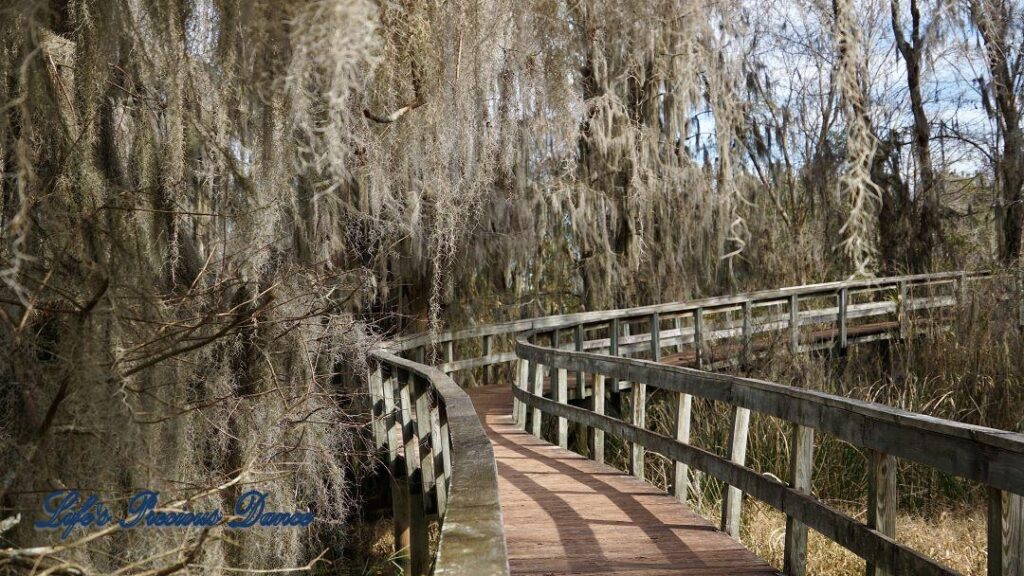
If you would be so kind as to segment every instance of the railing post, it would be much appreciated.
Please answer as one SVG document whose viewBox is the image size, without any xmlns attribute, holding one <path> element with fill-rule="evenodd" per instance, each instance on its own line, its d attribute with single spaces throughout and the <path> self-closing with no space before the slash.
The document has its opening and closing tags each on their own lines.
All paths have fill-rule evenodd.
<svg viewBox="0 0 1024 576">
<path fill-rule="evenodd" d="M 492 338 L 489 334 L 483 337 L 483 342 L 482 344 L 484 357 L 489 357 L 492 352 Z M 493 381 L 493 366 L 489 364 L 484 367 L 483 382 L 485 386 L 490 385 Z"/>
<path fill-rule="evenodd" d="M 966 287 L 967 277 L 966 272 L 960 272 L 957 278 L 955 287 L 956 295 L 955 293 L 957 308 L 962 307 L 965 302 Z"/>
<path fill-rule="evenodd" d="M 742 321 L 742 361 L 745 366 L 750 362 L 752 351 L 753 328 L 752 313 L 752 302 L 748 299 L 743 302 L 742 309 L 743 316 Z"/>
<path fill-rule="evenodd" d="M 609 328 L 609 355 L 614 357 L 619 355 L 619 343 L 620 321 L 617 317 L 611 321 Z M 621 391 L 620 381 L 615 377 L 612 381 L 612 391 L 616 393 Z"/>
<path fill-rule="evenodd" d="M 595 373 L 593 378 L 592 409 L 595 414 L 603 415 L 605 411 L 605 376 L 599 373 Z M 599 463 L 604 463 L 604 431 L 597 427 L 590 428 L 591 448 L 592 459 Z"/>
<path fill-rule="evenodd" d="M 415 408 L 415 428 L 417 440 L 417 447 L 420 457 L 420 465 L 422 480 L 422 490 L 425 511 L 428 507 L 427 504 L 433 493 L 436 505 L 436 476 L 434 465 L 436 447 L 432 441 L 430 399 L 428 391 L 429 384 L 424 378 L 417 375 L 411 375 L 412 383 L 412 390 Z"/>
<path fill-rule="evenodd" d="M 676 315 L 673 319 L 673 327 L 676 332 L 676 341 L 675 352 L 680 355 L 683 351 L 682 332 L 682 316 Z"/>
<path fill-rule="evenodd" d="M 402 443 L 400 432 L 396 428 L 398 417 L 396 408 L 394 387 L 395 383 L 395 376 L 393 372 L 388 379 L 382 379 L 381 384 L 385 418 L 384 424 L 387 441 L 393 516 L 393 531 L 395 552 L 401 554 L 404 571 L 410 572 L 410 526 L 409 487 L 404 457 L 400 457 L 399 453 Z"/>
<path fill-rule="evenodd" d="M 631 422 L 634 426 L 641 428 L 646 428 L 646 384 L 639 382 L 632 382 L 631 393 L 632 391 L 631 406 L 632 415 Z M 644 463 L 645 459 L 645 448 L 641 445 L 634 442 L 631 447 L 630 471 L 632 475 L 641 480 L 645 479 Z"/>
<path fill-rule="evenodd" d="M 750 409 L 738 407 L 733 407 L 732 418 L 732 428 L 730 438 L 730 459 L 737 464 L 745 465 L 745 460 L 749 427 Z M 722 513 L 722 530 L 735 538 L 739 538 L 741 521 L 742 492 L 737 488 L 728 485 L 726 497 L 723 502 Z"/>
<path fill-rule="evenodd" d="M 441 422 L 442 418 L 440 404 L 438 403 L 430 408 L 430 433 L 433 456 L 433 464 L 435 475 L 435 490 L 438 516 L 443 518 L 447 507 L 447 496 L 448 486 L 447 482 L 450 477 L 450 455 L 447 441 L 447 424 L 446 417 L 443 428 Z"/>
<path fill-rule="evenodd" d="M 805 494 L 810 494 L 813 465 L 814 429 L 794 424 L 792 428 L 792 448 L 789 483 L 791 487 Z M 786 523 L 784 557 L 784 573 L 788 576 L 805 576 L 806 570 L 808 527 L 791 517 L 787 516 Z"/>
<path fill-rule="evenodd" d="M 846 287 L 839 288 L 838 299 L 838 345 L 841 350 L 847 349 L 847 313 L 848 291 Z"/>
<path fill-rule="evenodd" d="M 517 387 L 524 392 L 527 391 L 529 386 L 530 362 L 524 358 L 520 358 L 517 363 Z M 526 430 L 526 404 L 517 398 L 514 398 L 513 409 L 513 419 L 519 430 Z"/>
<path fill-rule="evenodd" d="M 1022 496 L 988 487 L 989 496 L 987 529 L 988 533 L 988 576 L 1024 576 L 1024 514 L 1024 500 Z"/>
<path fill-rule="evenodd" d="M 574 337 L 575 341 L 575 350 L 578 352 L 584 352 L 584 328 L 582 324 L 580 324 L 575 327 Z M 586 397 L 585 373 L 581 371 L 577 371 L 575 375 L 576 377 L 576 386 L 578 398 L 582 399 Z"/>
<path fill-rule="evenodd" d="M 897 495 L 896 460 L 893 456 L 872 450 L 870 456 L 868 482 L 868 526 L 889 537 L 895 537 L 896 531 Z M 891 576 L 891 573 L 868 562 L 866 568 L 866 576 Z"/>
<path fill-rule="evenodd" d="M 1018 299 L 1019 317 L 1018 321 L 1020 330 L 1024 331 L 1024 265 L 1018 267 L 1017 275 L 1018 293 Z"/>
<path fill-rule="evenodd" d="M 683 393 L 676 393 L 675 412 L 676 417 L 675 428 L 675 438 L 678 442 L 688 444 L 690 440 L 692 403 L 692 395 Z M 672 490 L 673 494 L 679 502 L 685 503 L 688 497 L 689 481 L 688 465 L 682 462 L 674 461 L 674 467 Z"/>
<path fill-rule="evenodd" d="M 899 284 L 899 295 L 897 305 L 897 309 L 899 332 L 899 336 L 901 340 L 907 338 L 908 334 L 908 310 L 907 308 L 908 290 L 906 282 L 901 281 Z"/>
<path fill-rule="evenodd" d="M 793 293 L 790 297 L 789 302 L 789 319 L 790 341 L 790 348 L 793 353 L 799 352 L 800 342 L 799 298 L 798 294 Z"/>
<path fill-rule="evenodd" d="M 441 450 L 441 469 L 444 470 L 444 482 L 447 483 L 452 477 L 452 432 L 447 421 L 447 410 L 443 404 L 437 406 L 437 418 L 440 422 Z M 447 484 L 444 485 L 445 501 L 446 503 Z"/>
<path fill-rule="evenodd" d="M 529 377 L 533 385 L 533 395 L 539 397 L 543 397 L 543 383 L 544 375 L 543 366 L 533 361 L 529 366 Z M 538 438 L 542 437 L 542 413 L 539 407 L 533 406 L 531 410 L 530 430 L 532 435 Z"/>
<path fill-rule="evenodd" d="M 399 415 L 404 443 L 405 469 L 408 484 L 409 540 L 410 574 L 416 576 L 425 575 L 429 567 L 429 553 L 428 530 L 424 509 L 423 474 L 417 455 L 419 442 L 416 424 L 413 419 L 412 377 L 407 371 L 399 370 L 398 375 L 400 407 Z"/>
<path fill-rule="evenodd" d="M 443 360 L 445 364 L 450 363 L 454 361 L 454 344 L 452 340 L 449 340 L 444 343 Z"/>
<path fill-rule="evenodd" d="M 375 446 L 379 449 L 386 445 L 386 433 L 383 420 L 385 412 L 383 403 L 382 388 L 383 376 L 382 367 L 377 361 L 373 363 L 368 375 L 368 387 L 370 391 L 371 405 L 371 413 L 372 429 L 375 442 Z"/>
<path fill-rule="evenodd" d="M 653 313 L 650 318 L 649 322 L 650 326 L 650 346 L 653 361 L 660 362 L 661 358 L 660 329 L 660 315 L 657 313 Z"/>
<path fill-rule="evenodd" d="M 703 309 L 699 307 L 693 310 L 694 320 L 694 338 L 695 356 L 696 364 L 698 369 L 703 369 L 704 365 L 704 336 Z"/>
<path fill-rule="evenodd" d="M 550 369 L 550 378 L 554 400 L 560 404 L 567 404 L 567 370 L 552 366 Z M 568 422 L 566 418 L 559 416 L 557 418 L 557 443 L 560 448 L 567 449 L 568 429 Z"/>
</svg>

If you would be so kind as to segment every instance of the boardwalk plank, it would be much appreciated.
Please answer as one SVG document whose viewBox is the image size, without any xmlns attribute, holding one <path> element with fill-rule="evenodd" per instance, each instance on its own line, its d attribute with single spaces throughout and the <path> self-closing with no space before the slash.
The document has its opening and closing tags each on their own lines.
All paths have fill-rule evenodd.
<svg viewBox="0 0 1024 576">
<path fill-rule="evenodd" d="M 677 574 L 738 576 L 777 574 L 769 565 L 668 494 L 620 471 L 549 444 L 517 428 L 511 419 L 512 397 L 507 386 L 473 388 L 469 392 L 494 447 L 510 565 L 513 574 L 572 575 L 578 576 L 619 574 L 641 576 Z"/>
</svg>

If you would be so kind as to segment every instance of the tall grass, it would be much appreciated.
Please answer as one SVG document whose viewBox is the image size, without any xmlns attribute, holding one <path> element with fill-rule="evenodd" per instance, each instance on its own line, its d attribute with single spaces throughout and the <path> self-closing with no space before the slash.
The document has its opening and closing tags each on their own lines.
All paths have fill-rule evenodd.
<svg viewBox="0 0 1024 576">
<path fill-rule="evenodd" d="M 779 345 L 746 366 L 732 369 L 736 373 L 885 405 L 956 421 L 1015 431 L 1024 431 L 1024 343 L 1018 321 L 1019 297 L 1008 281 L 990 280 L 966 291 L 962 302 L 953 313 L 941 318 L 920 316 L 912 319 L 910 338 L 853 346 L 844 357 L 832 351 L 795 355 Z M 899 499 L 897 540 L 966 574 L 985 574 L 984 487 L 907 461 L 900 461 L 897 474 Z M 812 492 L 817 498 L 861 520 L 865 519 L 867 495 L 867 452 L 825 433 L 816 435 Z M 773 417 L 754 413 L 751 419 L 746 465 L 760 472 L 786 480 L 790 459 L 790 424 Z M 761 556 L 781 567 L 785 515 L 747 498 L 741 539 Z M 730 405 L 694 398 L 691 443 L 724 456 L 729 452 Z M 810 573 L 851 574 L 863 573 L 863 562 L 812 531 L 809 552 Z M 673 396 L 649 387 L 648 426 L 659 432 L 672 435 L 674 422 Z M 711 521 L 718 522 L 722 489 L 720 482 L 698 478 L 700 489 L 690 504 Z M 667 489 L 672 472 L 670 460 L 649 453 L 645 470 L 648 480 Z M 616 440 L 609 440 L 609 462 L 624 470 L 629 448 Z"/>
</svg>

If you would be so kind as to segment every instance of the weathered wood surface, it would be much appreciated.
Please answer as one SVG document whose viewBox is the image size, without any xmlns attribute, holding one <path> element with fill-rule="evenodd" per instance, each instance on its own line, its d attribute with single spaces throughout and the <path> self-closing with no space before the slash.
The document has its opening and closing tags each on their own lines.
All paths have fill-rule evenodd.
<svg viewBox="0 0 1024 576">
<path fill-rule="evenodd" d="M 754 379 L 701 371 L 642 360 L 568 351 L 556 351 L 519 340 L 516 351 L 523 357 L 549 367 L 605 374 L 609 378 L 645 383 L 672 392 L 685 393 L 738 406 L 832 434 L 845 442 L 921 463 L 951 474 L 1017 493 L 1024 493 L 1024 435 L 1016 433 L 949 421 L 876 404 Z"/>
<path fill-rule="evenodd" d="M 631 576 L 662 575 L 776 575 L 776 571 L 737 542 L 662 491 L 620 471 L 556 447 L 517 428 L 511 421 L 512 396 L 509 385 L 471 389 L 469 393 L 494 446 L 511 573 L 545 575 L 573 574 L 578 576 L 623 574 Z"/>
<path fill-rule="evenodd" d="M 390 376 L 381 378 L 373 377 L 369 380 L 382 386 L 383 427 L 387 437 L 387 446 L 396 497 L 395 506 L 396 540 L 400 545 L 413 548 L 411 557 L 423 559 L 426 530 L 409 520 L 413 512 L 414 489 L 419 489 L 419 510 L 423 509 L 422 488 L 409 481 L 405 464 L 414 465 L 418 462 L 411 456 L 417 451 L 416 422 L 409 419 L 414 412 L 408 386 L 402 391 L 399 380 L 419 379 L 428 383 L 437 402 L 436 409 L 439 422 L 440 446 L 430 445 L 431 449 L 440 448 L 443 473 L 437 476 L 447 481 L 444 504 L 436 503 L 445 509 L 434 559 L 433 575 L 459 576 L 500 575 L 509 574 L 493 450 L 469 397 L 450 377 L 435 368 L 411 361 L 383 351 L 374 352 L 374 361 L 387 368 Z M 421 429 L 426 435 L 431 426 L 425 424 Z M 417 562 L 416 568 L 426 570 Z"/>
</svg>

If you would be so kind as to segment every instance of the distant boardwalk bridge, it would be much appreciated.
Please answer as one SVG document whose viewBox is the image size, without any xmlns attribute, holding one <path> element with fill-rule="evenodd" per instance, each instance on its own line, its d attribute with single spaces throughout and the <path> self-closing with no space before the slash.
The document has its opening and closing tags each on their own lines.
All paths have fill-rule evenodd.
<svg viewBox="0 0 1024 576">
<path fill-rule="evenodd" d="M 477 575 L 527 574 L 736 575 L 779 573 L 738 542 L 743 497 L 758 500 L 786 514 L 783 574 L 805 575 L 809 527 L 865 560 L 868 574 L 947 575 L 955 571 L 896 540 L 896 458 L 917 463 L 988 487 L 988 574 L 995 576 L 1023 576 L 1024 435 L 958 423 L 816 391 L 708 371 L 712 367 L 741 362 L 773 346 L 786 345 L 796 352 L 833 348 L 841 351 L 858 342 L 905 337 L 916 325 L 944 321 L 962 300 L 968 284 L 994 281 L 989 274 L 957 272 L 811 285 L 628 309 L 551 316 L 400 340 L 373 354 L 369 379 L 375 438 L 391 470 L 396 546 L 407 550 L 405 573 Z M 869 454 L 867 522 L 862 522 L 818 500 L 811 494 L 814 434 L 828 434 Z M 751 411 L 784 420 L 791 428 L 789 476 L 782 481 L 745 466 Z M 730 406 L 731 430 L 726 457 L 690 443 L 691 410 L 694 396 Z M 725 484 L 720 525 L 712 525 L 688 508 L 696 472 Z M 673 404 L 674 428 L 668 436 L 649 429 L 646 411 L 653 389 L 663 390 Z M 645 454 L 656 453 L 672 462 L 669 494 L 643 480 Z M 628 473 L 605 464 L 606 442 L 612 436 L 628 446 Z M 462 390 L 448 374 L 465 370 L 483 370 L 486 386 Z M 495 382 L 496 365 L 513 363 L 511 382 Z M 616 399 L 626 408 L 621 419 L 606 412 L 606 403 Z M 588 457 L 569 451 L 570 424 L 574 432 Z M 435 547 L 429 538 L 432 521 L 440 527 Z"/>
</svg>

